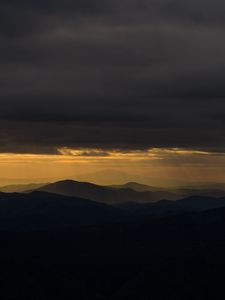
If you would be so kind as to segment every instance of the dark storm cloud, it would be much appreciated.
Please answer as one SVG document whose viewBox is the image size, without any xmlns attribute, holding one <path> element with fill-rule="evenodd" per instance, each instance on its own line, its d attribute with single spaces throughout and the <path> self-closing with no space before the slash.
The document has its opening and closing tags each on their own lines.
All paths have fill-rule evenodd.
<svg viewBox="0 0 225 300">
<path fill-rule="evenodd" d="M 224 85 L 225 71 L 225 60 L 224 21 L 225 5 L 222 1 L 144 0 L 54 1 L 7 1 L 0 0 L 0 145 L 0 152 L 56 153 L 58 147 L 93 147 L 125 149 L 143 149 L 151 147 L 181 147 L 219 151 L 225 151 L 225 123 L 223 117 L 225 110 L 225 89 Z"/>
</svg>

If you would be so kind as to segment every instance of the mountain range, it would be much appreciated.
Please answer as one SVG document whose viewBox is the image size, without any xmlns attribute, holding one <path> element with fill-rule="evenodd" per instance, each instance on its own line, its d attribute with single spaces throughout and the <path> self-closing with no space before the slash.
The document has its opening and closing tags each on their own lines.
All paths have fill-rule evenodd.
<svg viewBox="0 0 225 300">
<path fill-rule="evenodd" d="M 47 184 L 45 183 L 31 183 L 29 184 L 22 184 L 8 185 L 0 187 L 0 192 L 11 193 L 22 193 L 30 190 L 34 190 L 39 188 Z"/>
<path fill-rule="evenodd" d="M 90 200 L 53 194 L 42 192 L 33 192 L 28 194 L 12 193 L 8 194 L 4 193 L 0 193 L 0 229 L 12 230 L 10 229 L 22 230 L 47 229 L 60 227 L 61 228 L 71 226 L 92 225 L 98 223 L 105 223 L 115 221 L 122 215 L 122 211 L 118 208 L 101 203 L 98 203 Z"/>
<path fill-rule="evenodd" d="M 117 202 L 153 202 L 163 200 L 177 200 L 183 198 L 192 196 L 211 197 L 216 197 L 218 198 L 225 197 L 225 190 L 223 184 L 201 185 L 203 186 L 191 186 L 175 188 L 164 188 L 146 185 L 136 182 L 130 182 L 120 185 L 103 186 L 91 183 L 68 180 L 62 180 L 50 184 L 48 183 L 19 184 L 0 187 L 0 192 L 11 193 L 24 193 L 36 190 L 51 191 L 49 192 L 58 193 L 64 195 L 86 198 L 100 202 L 112 203 Z"/>
<path fill-rule="evenodd" d="M 182 212 L 176 215 L 167 215 L 156 218 L 122 218 L 117 208 L 108 206 L 83 199 L 79 199 L 40 192 L 34 192 L 26 195 L 12 194 L 0 194 L 0 210 L 1 214 L 0 233 L 1 244 L 0 251 L 0 262 L 1 270 L 0 291 L 3 299 L 43 299 L 114 300 L 136 300 L 143 299 L 166 300 L 190 300 L 223 299 L 225 295 L 224 287 L 225 265 L 225 240 L 224 236 L 225 222 L 225 207 L 203 211 Z M 193 203 L 198 202 L 204 204 L 204 199 L 188 199 L 180 201 Z M 3 227 L 3 220 L 8 221 Z M 207 203 L 215 201 L 208 199 Z M 96 222 L 96 214 L 99 220 Z"/>
<path fill-rule="evenodd" d="M 108 204 L 114 204 L 130 202 L 145 203 L 154 202 L 158 201 L 162 199 L 167 199 L 172 200 L 178 198 L 175 194 L 165 191 L 159 191 L 151 192 L 153 191 L 138 192 L 130 188 L 122 188 L 116 189 L 111 187 L 101 186 L 90 183 L 73 181 L 74 180 L 65 180 L 43 186 L 36 190 L 45 192 L 58 194 L 66 196 L 79 197 L 88 199 Z"/>
<path fill-rule="evenodd" d="M 162 191 L 163 189 L 161 188 L 147 185 L 138 183 L 136 182 L 127 182 L 127 183 L 120 185 L 113 185 L 109 186 L 109 187 L 117 189 L 122 189 L 126 188 L 131 189 L 138 192 L 142 192 L 151 191 L 151 192 L 156 191 Z"/>
<path fill-rule="evenodd" d="M 167 191 L 140 191 L 143 187 L 135 183 L 129 183 L 124 186 L 105 187 L 92 184 L 72 181 L 63 181 L 41 186 L 30 186 L 21 193 L 0 193 L 0 291 L 3 299 L 41 299 L 116 300 L 136 300 L 143 299 L 166 300 L 190 300 L 223 299 L 225 295 L 224 287 L 225 265 L 224 255 L 225 251 L 225 197 L 187 196 L 174 200 L 156 200 L 160 192 L 167 193 Z"/>
<path fill-rule="evenodd" d="M 36 191 L 24 193 L 0 193 L 0 230 L 45 230 L 75 226 L 93 226 L 94 224 L 115 223 L 119 222 L 136 221 L 140 219 L 159 218 L 193 212 L 207 211 L 207 210 L 225 207 L 225 197 L 219 198 L 193 196 L 177 200 L 163 200 L 152 202 L 141 202 L 140 199 L 129 201 L 122 198 L 115 201 L 111 201 L 113 194 L 109 194 L 112 190 L 106 188 L 107 194 L 104 189 L 99 191 L 98 187 L 82 183 L 80 190 L 74 190 L 74 186 L 77 186 L 77 183 L 67 181 L 43 187 L 43 191 Z M 97 192 L 89 199 L 71 195 L 84 195 L 84 185 L 87 185 L 86 196 L 90 193 L 89 196 L 94 193 L 94 187 Z M 133 195 L 134 191 L 124 189 L 123 192 L 129 192 L 125 195 Z M 99 196 L 101 200 L 97 201 L 92 199 Z M 114 190 L 119 193 L 114 195 L 120 195 L 121 190 Z M 109 198 L 102 198 L 105 194 Z"/>
</svg>

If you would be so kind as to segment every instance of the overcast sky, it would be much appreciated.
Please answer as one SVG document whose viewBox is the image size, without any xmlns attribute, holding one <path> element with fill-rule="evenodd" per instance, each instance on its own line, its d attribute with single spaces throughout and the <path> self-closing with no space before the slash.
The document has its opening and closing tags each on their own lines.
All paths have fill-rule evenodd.
<svg viewBox="0 0 225 300">
<path fill-rule="evenodd" d="M 0 152 L 29 153 L 57 153 L 57 147 L 79 147 L 132 150 L 156 147 L 176 147 L 221 152 L 225 152 L 225 41 L 224 37 L 225 23 L 225 2 L 220 0 L 99 0 L 95 1 L 91 0 L 0 0 Z"/>
</svg>

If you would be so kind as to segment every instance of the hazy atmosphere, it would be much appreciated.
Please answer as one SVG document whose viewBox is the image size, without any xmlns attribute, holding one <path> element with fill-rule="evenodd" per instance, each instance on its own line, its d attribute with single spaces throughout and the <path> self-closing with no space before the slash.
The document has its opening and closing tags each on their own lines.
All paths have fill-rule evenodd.
<svg viewBox="0 0 225 300">
<path fill-rule="evenodd" d="M 2 174 L 0 178 L 0 184 L 3 185 L 16 183 L 37 182 L 44 182 L 55 181 L 61 179 L 71 179 L 83 181 L 87 181 L 100 184 L 121 184 L 130 181 L 136 181 L 142 183 L 159 186 L 180 186 L 196 183 L 219 182 L 223 182 L 225 175 L 225 155 L 221 153 L 211 153 L 203 151 L 174 149 L 160 148 L 154 148 L 147 150 L 113 150 L 91 149 L 84 148 L 79 150 L 63 149 L 59 150 L 59 154 L 52 155 L 42 154 L 0 154 L 0 163 Z"/>
</svg>

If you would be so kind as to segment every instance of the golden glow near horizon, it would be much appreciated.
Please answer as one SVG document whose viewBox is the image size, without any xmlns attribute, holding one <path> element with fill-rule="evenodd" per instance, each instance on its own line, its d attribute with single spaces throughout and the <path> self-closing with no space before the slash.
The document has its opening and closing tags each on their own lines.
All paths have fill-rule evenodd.
<svg viewBox="0 0 225 300">
<path fill-rule="evenodd" d="M 24 181 L 45 180 L 68 178 L 80 179 L 104 184 L 111 183 L 116 181 L 131 180 L 141 181 L 147 183 L 163 184 L 169 180 L 185 180 L 190 181 L 205 180 L 220 181 L 225 179 L 225 154 L 221 153 L 215 153 L 206 151 L 175 148 L 155 148 L 140 150 L 107 150 L 91 148 L 73 148 L 63 147 L 58 149 L 58 155 L 20 154 L 16 154 L 4 153 L 0 154 L 0 162 L 1 174 L 0 183 L 2 186 L 4 178 L 9 178 L 7 184 L 10 183 L 10 178 L 24 179 Z M 106 176 L 99 173 L 107 170 L 112 170 L 125 173 L 130 175 L 119 178 L 119 175 L 113 175 L 108 172 Z M 96 174 L 91 177 L 90 174 Z"/>
<path fill-rule="evenodd" d="M 66 147 L 58 148 L 58 152 L 63 155 L 67 156 L 80 157 L 102 157 L 112 159 L 133 159 L 131 158 L 138 159 L 162 159 L 167 155 L 210 155 L 210 153 L 206 151 L 193 150 L 189 150 L 176 148 L 153 148 L 145 150 L 132 150 L 128 151 L 114 150 L 104 151 L 100 149 L 74 149 Z"/>
</svg>

